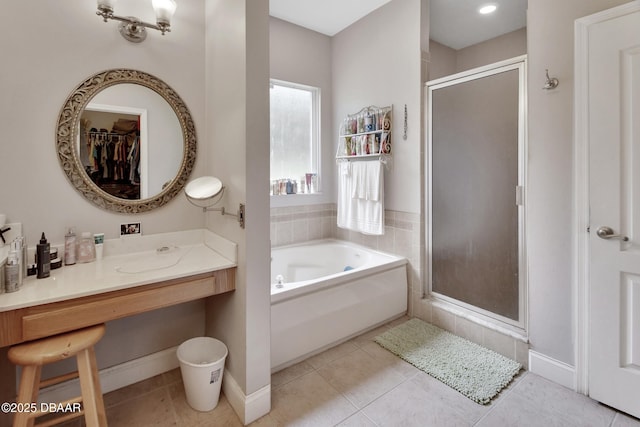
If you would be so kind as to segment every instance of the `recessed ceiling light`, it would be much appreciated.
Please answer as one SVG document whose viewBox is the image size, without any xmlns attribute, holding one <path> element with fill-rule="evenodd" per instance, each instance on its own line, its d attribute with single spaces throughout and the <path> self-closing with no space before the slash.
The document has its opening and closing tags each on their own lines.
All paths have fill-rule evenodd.
<svg viewBox="0 0 640 427">
<path fill-rule="evenodd" d="M 497 8 L 497 5 L 493 4 L 488 4 L 479 8 L 478 11 L 481 14 L 489 14 L 495 12 Z"/>
</svg>

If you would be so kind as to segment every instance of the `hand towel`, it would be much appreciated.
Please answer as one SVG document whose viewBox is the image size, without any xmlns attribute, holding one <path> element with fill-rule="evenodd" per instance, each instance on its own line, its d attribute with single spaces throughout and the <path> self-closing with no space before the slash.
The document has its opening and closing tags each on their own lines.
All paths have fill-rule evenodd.
<svg viewBox="0 0 640 427">
<path fill-rule="evenodd" d="M 381 200 L 381 196 L 383 169 L 383 164 L 379 161 L 358 161 L 352 167 L 352 171 L 351 173 L 353 178 L 352 185 L 352 198 L 377 201 Z"/>
<path fill-rule="evenodd" d="M 352 162 L 349 171 L 344 169 L 350 167 L 340 164 L 339 175 L 337 217 L 337 227 L 358 231 L 364 234 L 380 235 L 384 234 L 384 169 L 379 161 L 371 160 L 360 160 Z M 351 162 L 344 162 L 350 164 Z"/>
<path fill-rule="evenodd" d="M 352 187 L 351 166 L 351 162 L 344 161 L 338 163 L 338 168 L 339 172 L 338 183 L 337 214 L 337 227 L 349 229 L 352 215 L 353 213 L 352 209 L 353 205 L 352 200 Z"/>
</svg>

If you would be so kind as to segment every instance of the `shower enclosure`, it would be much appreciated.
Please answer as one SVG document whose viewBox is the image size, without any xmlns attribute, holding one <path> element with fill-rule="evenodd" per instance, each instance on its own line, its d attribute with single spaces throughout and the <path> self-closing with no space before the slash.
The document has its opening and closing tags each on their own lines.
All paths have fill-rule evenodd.
<svg viewBox="0 0 640 427">
<path fill-rule="evenodd" d="M 526 79 L 526 57 L 523 56 L 432 81 L 427 83 L 428 126 L 425 168 L 426 190 L 426 274 L 429 294 L 435 300 L 471 315 L 499 322 L 513 329 L 525 330 L 526 285 L 524 239 L 524 214 Z"/>
</svg>

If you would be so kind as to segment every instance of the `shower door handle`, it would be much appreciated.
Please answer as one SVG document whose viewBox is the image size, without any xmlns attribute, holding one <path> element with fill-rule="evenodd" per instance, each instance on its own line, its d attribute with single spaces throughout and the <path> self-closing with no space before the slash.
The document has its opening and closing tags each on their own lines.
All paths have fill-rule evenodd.
<svg viewBox="0 0 640 427">
<path fill-rule="evenodd" d="M 597 236 L 601 238 L 606 240 L 613 239 L 619 239 L 626 242 L 629 241 L 629 238 L 620 234 L 614 234 L 614 230 L 610 227 L 606 226 L 600 226 L 602 227 L 598 228 L 596 232 Z"/>
</svg>

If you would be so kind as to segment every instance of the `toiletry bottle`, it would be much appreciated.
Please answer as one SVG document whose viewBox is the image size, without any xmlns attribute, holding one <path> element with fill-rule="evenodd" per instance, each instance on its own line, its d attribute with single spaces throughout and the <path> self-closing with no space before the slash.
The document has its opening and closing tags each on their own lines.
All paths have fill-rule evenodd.
<svg viewBox="0 0 640 427">
<path fill-rule="evenodd" d="M 91 262 L 95 260 L 95 248 L 93 235 L 89 232 L 83 232 L 77 246 L 77 262 L 84 263 Z"/>
<path fill-rule="evenodd" d="M 44 278 L 49 277 L 50 273 L 50 245 L 47 241 L 43 231 L 40 241 L 36 246 L 37 268 L 37 278 Z"/>
<path fill-rule="evenodd" d="M 364 128 L 365 132 L 369 132 L 374 130 L 373 125 L 373 118 L 370 113 L 367 113 L 364 119 L 365 126 Z"/>
<path fill-rule="evenodd" d="M 18 261 L 18 255 L 15 249 L 14 241 L 11 246 L 5 266 L 5 290 L 7 293 L 19 291 L 19 286 L 18 282 L 19 278 L 19 271 L 20 267 Z"/>
<path fill-rule="evenodd" d="M 65 236 L 65 244 L 64 261 L 65 265 L 72 265 L 76 263 L 76 234 L 71 226 Z"/>
<path fill-rule="evenodd" d="M 14 241 L 16 254 L 18 261 L 18 287 L 22 286 L 24 278 L 26 275 L 26 271 L 24 268 L 25 262 L 26 264 L 26 259 L 24 255 L 25 251 L 24 250 L 24 237 L 17 237 Z"/>
<path fill-rule="evenodd" d="M 105 238 L 104 233 L 97 233 L 93 235 L 94 241 L 96 260 L 100 260 L 103 258 L 104 236 Z"/>
</svg>

